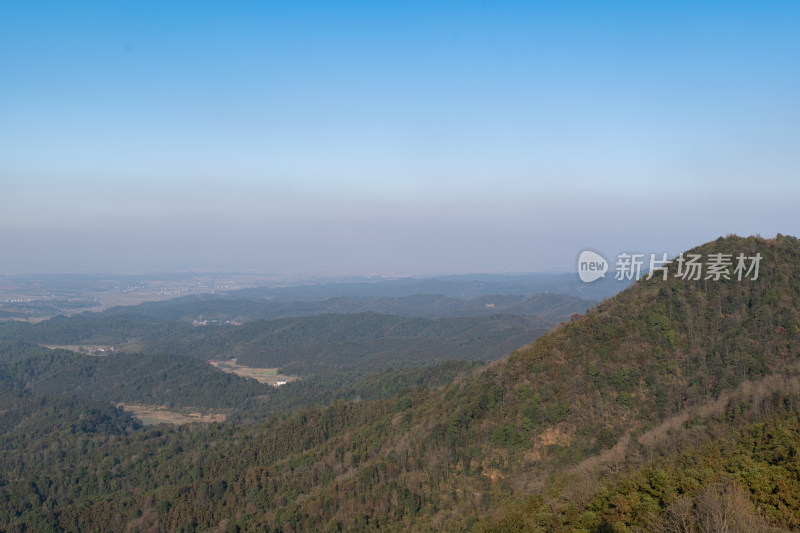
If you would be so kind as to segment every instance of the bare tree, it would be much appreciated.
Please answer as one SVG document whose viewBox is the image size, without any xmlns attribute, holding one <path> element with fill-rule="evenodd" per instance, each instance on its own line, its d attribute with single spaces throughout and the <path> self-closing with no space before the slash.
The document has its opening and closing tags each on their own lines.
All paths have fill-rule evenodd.
<svg viewBox="0 0 800 533">
<path fill-rule="evenodd" d="M 710 484 L 702 488 L 695 499 L 695 503 L 698 526 L 701 533 L 740 533 L 757 532 L 760 528 L 749 495 L 741 488 L 727 479 L 719 483 Z"/>
<path fill-rule="evenodd" d="M 694 504 L 692 500 L 689 496 L 684 494 L 676 498 L 669 506 L 666 510 L 663 518 L 657 529 L 658 533 L 697 533 L 697 522 L 694 512 Z"/>
<path fill-rule="evenodd" d="M 731 481 L 726 479 L 720 482 L 709 484 L 704 487 L 692 498 L 687 495 L 678 496 L 667 508 L 656 529 L 660 533 L 755 533 L 772 531 L 757 514 L 747 492 Z"/>
</svg>

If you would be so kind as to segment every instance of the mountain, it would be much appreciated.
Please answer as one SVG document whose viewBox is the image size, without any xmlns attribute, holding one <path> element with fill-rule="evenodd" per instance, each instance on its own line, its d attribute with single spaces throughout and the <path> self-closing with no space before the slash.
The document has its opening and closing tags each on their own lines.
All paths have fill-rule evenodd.
<svg viewBox="0 0 800 533">
<path fill-rule="evenodd" d="M 0 527 L 42 529 L 342 531 L 382 530 L 585 531 L 681 531 L 711 531 L 714 523 L 734 531 L 793 529 L 800 523 L 800 506 L 796 505 L 800 340 L 800 240 L 780 235 L 774 240 L 728 236 L 687 251 L 682 259 L 698 254 L 706 266 L 731 259 L 727 280 L 676 278 L 686 262 L 670 263 L 666 278 L 641 279 L 628 289 L 506 357 L 439 387 L 412 385 L 389 397 L 368 401 L 335 402 L 245 423 L 135 430 L 124 438 L 78 430 L 40 437 L 12 426 L 3 428 L 0 465 Z M 734 271 L 737 255 L 761 258 L 757 280 L 752 272 L 739 281 Z"/>
<path fill-rule="evenodd" d="M 458 299 L 473 299 L 488 295 L 518 295 L 529 296 L 546 292 L 573 296 L 586 299 L 597 300 L 612 296 L 629 285 L 630 281 L 620 281 L 611 276 L 590 284 L 582 283 L 574 273 L 531 273 L 527 274 L 473 274 L 451 275 L 428 278 L 384 278 L 341 280 L 318 280 L 299 285 L 293 284 L 284 286 L 244 289 L 230 293 L 236 297 L 255 298 L 269 298 L 281 301 L 316 301 L 339 297 L 366 299 L 403 297 L 424 294 L 440 295 Z"/>
</svg>

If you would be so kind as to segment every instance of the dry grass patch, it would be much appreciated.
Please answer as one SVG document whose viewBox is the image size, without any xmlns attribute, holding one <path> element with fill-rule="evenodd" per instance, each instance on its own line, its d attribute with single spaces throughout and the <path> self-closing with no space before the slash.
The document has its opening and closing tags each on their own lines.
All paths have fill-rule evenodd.
<svg viewBox="0 0 800 533">
<path fill-rule="evenodd" d="M 211 423 L 222 422 L 226 419 L 226 415 L 222 413 L 215 413 L 203 414 L 199 412 L 190 412 L 186 414 L 168 410 L 167 407 L 138 404 L 132 404 L 118 403 L 117 407 L 131 413 L 145 425 L 153 425 L 163 423 L 177 425 L 196 422 L 207 423 Z"/>
</svg>

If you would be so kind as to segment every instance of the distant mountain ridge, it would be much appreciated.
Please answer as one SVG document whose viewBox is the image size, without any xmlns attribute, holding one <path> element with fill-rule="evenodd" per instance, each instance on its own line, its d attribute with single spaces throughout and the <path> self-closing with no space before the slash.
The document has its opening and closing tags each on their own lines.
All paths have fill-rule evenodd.
<svg viewBox="0 0 800 533">
<path fill-rule="evenodd" d="M 545 293 L 565 295 L 590 301 L 598 301 L 617 293 L 630 283 L 611 277 L 588 284 L 580 282 L 577 275 L 568 273 L 448 275 L 430 278 L 415 278 L 356 277 L 295 281 L 280 285 L 266 276 L 253 275 L 176 273 L 156 275 L 48 275 L 0 276 L 0 321 L 11 319 L 42 319 L 61 314 L 69 315 L 88 310 L 97 311 L 107 308 L 108 304 L 134 306 L 142 302 L 165 302 L 168 295 L 193 294 L 199 301 L 238 300 L 238 310 L 248 309 L 243 302 L 253 302 L 244 320 L 260 318 L 276 318 L 338 311 L 317 305 L 323 301 L 339 298 L 352 299 L 354 305 L 343 313 L 371 310 L 367 301 L 387 300 L 418 295 L 433 295 L 460 300 L 471 300 L 489 295 L 516 296 L 527 297 Z M 446 316 L 447 308 L 439 309 L 434 306 L 426 311 L 428 317 Z M 394 305 L 402 314 L 419 312 L 408 306 Z M 239 285 L 251 285 L 260 283 L 269 285 L 246 289 L 234 289 Z M 478 312 L 466 304 L 460 314 Z M 365 300 L 364 305 L 358 306 L 356 300 Z M 184 303 L 196 301 L 189 296 Z M 268 300 L 272 305 L 261 305 Z"/>
<path fill-rule="evenodd" d="M 471 299 L 493 294 L 530 296 L 546 292 L 568 295 L 593 300 L 599 300 L 612 296 L 629 285 L 629 281 L 617 280 L 611 276 L 589 284 L 581 282 L 576 273 L 532 273 L 528 274 L 478 274 L 448 275 L 426 278 L 405 278 L 391 279 L 318 281 L 300 285 L 290 284 L 285 286 L 244 289 L 230 293 L 237 297 L 266 297 L 286 301 L 291 300 L 304 301 L 341 297 L 360 298 L 402 297 L 420 294 L 433 294 L 462 299 Z"/>
<path fill-rule="evenodd" d="M 248 299 L 223 295 L 188 296 L 169 300 L 143 303 L 135 306 L 114 307 L 104 311 L 108 315 L 142 316 L 164 320 L 177 320 L 190 322 L 201 320 L 245 322 L 322 314 L 347 314 L 368 312 L 409 317 L 434 318 L 485 316 L 500 314 L 513 314 L 534 316 L 554 325 L 575 313 L 583 313 L 598 302 L 573 296 L 551 293 L 538 293 L 530 296 L 511 295 L 507 294 L 484 295 L 468 300 L 436 294 L 413 294 L 408 296 L 364 298 L 341 296 L 315 301 Z"/>
</svg>

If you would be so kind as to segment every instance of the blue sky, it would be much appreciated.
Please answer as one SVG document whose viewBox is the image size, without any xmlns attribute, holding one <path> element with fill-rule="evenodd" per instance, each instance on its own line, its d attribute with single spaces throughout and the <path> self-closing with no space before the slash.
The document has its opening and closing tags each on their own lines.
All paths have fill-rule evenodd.
<svg viewBox="0 0 800 533">
<path fill-rule="evenodd" d="M 800 6 L 797 2 L 288 2 L 9 2 L 0 3 L 0 272 L 117 271 L 215 269 L 324 274 L 361 273 L 406 274 L 483 271 L 569 270 L 581 248 L 673 253 L 729 233 L 798 235 L 800 184 Z"/>
</svg>

